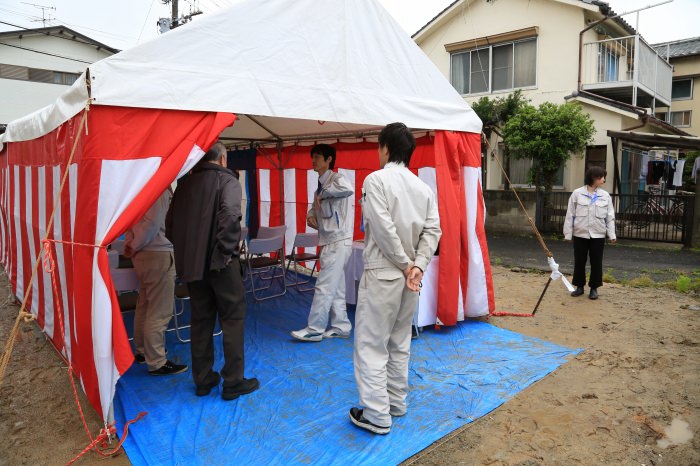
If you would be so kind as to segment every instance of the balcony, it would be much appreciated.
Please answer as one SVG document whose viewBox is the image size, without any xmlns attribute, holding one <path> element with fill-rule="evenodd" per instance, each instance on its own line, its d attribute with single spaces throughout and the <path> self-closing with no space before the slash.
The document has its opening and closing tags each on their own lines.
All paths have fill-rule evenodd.
<svg viewBox="0 0 700 466">
<path fill-rule="evenodd" d="M 641 107 L 653 108 L 671 105 L 672 66 L 638 35 L 624 37 L 607 39 L 583 44 L 581 70 L 581 85 L 583 90 L 625 103 Z"/>
</svg>

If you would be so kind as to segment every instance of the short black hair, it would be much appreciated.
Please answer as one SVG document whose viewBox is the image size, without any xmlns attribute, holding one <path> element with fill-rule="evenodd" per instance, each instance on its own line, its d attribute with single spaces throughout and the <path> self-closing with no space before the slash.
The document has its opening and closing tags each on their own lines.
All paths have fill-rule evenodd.
<svg viewBox="0 0 700 466">
<path fill-rule="evenodd" d="M 380 133 L 378 139 L 380 147 L 386 147 L 388 150 L 388 162 L 400 163 L 408 166 L 412 155 L 416 146 L 415 138 L 409 129 L 402 123 L 392 123 L 384 127 Z"/>
<path fill-rule="evenodd" d="M 212 145 L 210 149 L 205 153 L 201 160 L 204 162 L 210 162 L 217 161 L 221 156 L 227 152 L 225 145 L 222 142 L 218 141 Z"/>
<path fill-rule="evenodd" d="M 595 180 L 602 178 L 607 176 L 607 171 L 603 168 L 599 166 L 592 166 L 587 169 L 585 173 L 584 179 L 585 185 L 592 186 Z"/>
<path fill-rule="evenodd" d="M 326 162 L 331 157 L 331 161 L 329 167 L 333 171 L 336 159 L 336 149 L 332 146 L 328 144 L 317 144 L 312 147 L 310 152 L 310 156 L 317 154 L 322 155 Z"/>
</svg>

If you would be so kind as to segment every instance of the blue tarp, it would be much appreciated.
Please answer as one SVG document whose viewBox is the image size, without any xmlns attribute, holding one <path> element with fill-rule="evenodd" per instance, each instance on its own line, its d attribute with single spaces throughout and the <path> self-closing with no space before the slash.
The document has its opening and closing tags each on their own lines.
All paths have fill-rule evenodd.
<svg viewBox="0 0 700 466">
<path fill-rule="evenodd" d="M 498 328 L 484 322 L 465 322 L 455 327 L 424 331 L 419 339 L 413 341 L 409 377 L 409 409 L 406 416 L 395 419 L 390 435 L 378 436 L 355 427 L 349 420 L 348 411 L 358 400 L 353 371 L 352 339 L 333 339 L 315 343 L 298 342 L 289 337 L 289 330 L 304 328 L 313 293 L 299 293 L 291 289 L 286 296 L 261 303 L 249 302 L 245 336 L 246 376 L 260 378 L 261 389 L 229 403 L 220 398 L 220 387 L 205 397 L 196 397 L 190 371 L 174 376 L 153 377 L 148 375 L 145 365 L 134 365 L 119 381 L 114 405 L 119 433 L 126 421 L 145 410 L 149 414 L 132 426 L 124 447 L 133 465 L 152 464 L 208 465 L 231 464 L 259 465 L 280 464 L 398 464 L 454 430 L 488 413 L 528 386 L 553 371 L 578 351 Z M 190 364 L 189 344 L 176 343 L 172 331 L 168 337 L 169 359 Z M 221 337 L 216 337 L 216 368 L 222 367 Z"/>
</svg>

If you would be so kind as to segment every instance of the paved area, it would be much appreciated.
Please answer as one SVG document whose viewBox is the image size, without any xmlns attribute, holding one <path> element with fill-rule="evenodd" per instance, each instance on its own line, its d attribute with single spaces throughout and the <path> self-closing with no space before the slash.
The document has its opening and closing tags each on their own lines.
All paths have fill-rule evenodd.
<svg viewBox="0 0 700 466">
<path fill-rule="evenodd" d="M 606 244 L 603 262 L 604 272 L 608 272 L 618 279 L 632 279 L 646 274 L 656 281 L 674 280 L 679 273 L 692 274 L 700 274 L 700 252 L 683 249 L 681 245 L 673 244 L 620 240 L 617 245 Z M 487 234 L 488 245 L 491 263 L 511 267 L 541 270 L 549 270 L 546 257 L 534 234 L 530 236 L 511 236 L 500 234 Z M 573 271 L 573 248 L 572 243 L 544 237 L 545 243 L 552 253 L 562 272 L 571 275 Z"/>
</svg>

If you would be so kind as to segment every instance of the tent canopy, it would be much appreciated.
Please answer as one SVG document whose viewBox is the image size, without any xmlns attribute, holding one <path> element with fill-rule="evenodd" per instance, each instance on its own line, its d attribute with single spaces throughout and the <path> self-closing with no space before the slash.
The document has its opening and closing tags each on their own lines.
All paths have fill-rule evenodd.
<svg viewBox="0 0 700 466">
<path fill-rule="evenodd" d="M 411 128 L 480 132 L 482 122 L 435 66 L 376 0 L 331 0 L 320 2 L 309 0 L 243 0 L 231 7 L 178 28 L 150 41 L 97 62 L 89 67 L 90 93 L 94 105 L 236 113 L 240 119 L 223 134 L 228 138 L 247 140 L 292 139 L 302 136 L 361 132 L 374 129 L 394 121 L 401 121 Z M 33 139 L 49 132 L 84 108 L 89 95 L 84 74 L 57 103 L 9 124 L 2 142 Z"/>
<path fill-rule="evenodd" d="M 484 229 L 484 209 L 480 183 L 480 120 L 431 62 L 375 0 L 243 0 L 228 9 L 186 25 L 146 43 L 93 64 L 56 103 L 10 123 L 0 139 L 0 224 L 0 258 L 8 273 L 16 296 L 27 295 L 29 308 L 53 343 L 71 362 L 92 405 L 106 421 L 118 379 L 134 361 L 120 314 L 105 248 L 140 217 L 172 181 L 192 168 L 222 132 L 232 140 L 293 141 L 297 138 L 365 134 L 397 120 L 415 129 L 435 130 L 432 156 L 442 229 L 439 293 L 447 316 L 444 325 L 454 325 L 459 298 L 466 308 L 484 313 L 493 308 L 493 293 Z M 31 273 L 45 237 L 50 240 L 49 248 L 58 265 L 52 276 L 40 268 L 35 281 Z M 274 180 L 292 173 L 279 163 L 266 172 Z M 65 334 L 57 323 L 66 321 Z M 56 204 L 54 224 L 49 219 Z M 89 100 L 92 108 L 83 113 Z M 59 282 L 53 294 L 52 282 Z"/>
</svg>

